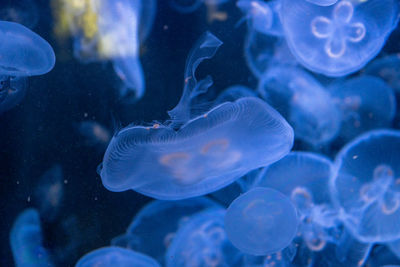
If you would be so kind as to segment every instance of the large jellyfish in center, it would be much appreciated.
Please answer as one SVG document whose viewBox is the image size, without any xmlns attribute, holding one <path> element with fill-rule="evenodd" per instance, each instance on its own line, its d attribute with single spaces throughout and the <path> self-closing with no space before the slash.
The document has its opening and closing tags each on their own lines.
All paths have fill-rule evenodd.
<svg viewBox="0 0 400 267">
<path fill-rule="evenodd" d="M 289 46 L 292 52 L 301 64 L 312 71 L 334 77 L 347 75 L 360 69 L 368 62 L 379 53 L 389 35 L 397 24 L 399 4 L 397 0 L 380 0 L 356 1 L 342 0 L 333 5 L 327 6 L 319 6 L 309 2 L 319 2 L 321 1 L 289 0 L 282 0 L 281 15 L 282 23 Z"/>
<path fill-rule="evenodd" d="M 192 114 L 191 109 L 191 100 L 206 90 L 213 83 L 209 76 L 200 81 L 196 80 L 194 72 L 202 60 L 213 56 L 222 42 L 207 31 L 194 47 L 188 58 L 185 74 L 185 86 L 183 94 L 177 106 L 168 113 L 172 120 L 164 124 L 156 123 L 152 127 L 140 126 L 128 126 L 117 133 L 111 141 L 105 154 L 100 175 L 104 186 L 111 191 L 121 191 L 132 189 L 146 195 L 161 199 L 182 199 L 206 194 L 217 190 L 231 183 L 251 170 L 270 164 L 280 159 L 290 151 L 293 143 L 293 130 L 280 114 L 259 98 L 247 97 L 241 98 L 234 102 L 225 102 L 215 107 L 203 114 Z"/>
</svg>

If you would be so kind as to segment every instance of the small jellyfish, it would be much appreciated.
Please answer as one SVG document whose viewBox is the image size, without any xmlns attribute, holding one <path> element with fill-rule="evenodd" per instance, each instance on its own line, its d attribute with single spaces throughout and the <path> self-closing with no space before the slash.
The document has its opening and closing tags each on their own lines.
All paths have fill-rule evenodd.
<svg viewBox="0 0 400 267">
<path fill-rule="evenodd" d="M 298 222 L 297 212 L 289 198 L 274 189 L 257 187 L 250 190 L 233 201 L 226 212 L 225 219 L 225 228 L 229 239 L 233 245 L 245 253 L 253 255 L 265 255 L 277 252 L 285 248 L 291 243 L 297 232 Z"/>
<path fill-rule="evenodd" d="M 228 239 L 224 227 L 224 223 L 225 209 L 209 209 L 192 216 L 186 223 L 182 225 L 176 234 L 165 256 L 166 267 L 202 266 L 209 266 L 213 267 L 222 266 L 235 266 L 241 259 L 242 253 L 233 246 Z"/>
<path fill-rule="evenodd" d="M 88 121 L 84 121 L 80 122 L 77 126 L 77 129 L 79 133 L 84 139 L 86 145 L 89 146 L 94 146 L 104 148 L 106 147 L 111 139 L 112 136 L 109 130 L 99 123 L 94 121 L 86 120 Z"/>
<path fill-rule="evenodd" d="M 400 132 L 393 130 L 374 130 L 361 135 L 341 149 L 335 160 L 335 167 L 330 183 L 332 199 L 336 206 L 342 210 L 340 218 L 353 236 L 363 242 L 369 243 L 393 241 L 400 238 L 400 228 L 397 226 L 400 219 L 400 163 L 400 155 L 398 152 L 400 148 Z"/>
<path fill-rule="evenodd" d="M 289 152 L 293 144 L 293 132 L 289 124 L 282 118 L 280 114 L 263 101 L 252 97 L 241 98 L 234 102 L 225 102 L 202 114 L 192 114 L 191 109 L 191 100 L 205 91 L 213 83 L 210 76 L 200 81 L 196 80 L 194 72 L 202 60 L 212 57 L 221 43 L 212 33 L 206 33 L 197 43 L 188 58 L 185 74 L 185 86 L 181 99 L 175 108 L 168 112 L 171 119 L 164 124 L 155 124 L 151 127 L 141 126 L 128 126 L 117 133 L 112 139 L 104 156 L 102 167 L 100 173 L 103 184 L 107 189 L 117 192 L 132 189 L 145 195 L 160 199 L 177 200 L 207 194 L 226 186 L 250 171 L 277 161 Z"/>
<path fill-rule="evenodd" d="M 394 54 L 388 56 L 376 59 L 366 66 L 365 71 L 366 74 L 378 77 L 382 79 L 392 88 L 398 93 L 400 93 L 400 54 Z"/>
<path fill-rule="evenodd" d="M 209 208 L 217 208 L 222 206 L 209 199 L 204 197 L 200 197 L 179 201 L 164 201 L 156 200 L 151 202 L 142 208 L 135 216 L 125 234 L 112 240 L 111 244 L 125 247 L 143 253 L 152 257 L 162 264 L 164 264 L 164 255 L 179 227 L 191 218 L 194 214 Z"/>
<path fill-rule="evenodd" d="M 49 253 L 43 245 L 43 236 L 40 222 L 39 213 L 34 209 L 26 209 L 18 216 L 13 225 L 10 234 L 10 243 L 15 265 L 18 267 L 50 267 L 54 266 L 50 258 Z"/>
<path fill-rule="evenodd" d="M 148 256 L 131 250 L 117 247 L 103 247 L 90 252 L 82 257 L 76 264 L 75 267 L 103 267 L 116 266 L 127 267 L 136 266 L 161 267 L 155 260 Z"/>
<path fill-rule="evenodd" d="M 56 164 L 44 173 L 40 179 L 36 187 L 34 194 L 34 200 L 38 207 L 39 212 L 41 216 L 45 221 L 50 222 L 54 220 L 57 216 L 64 196 L 64 181 L 62 169 L 60 165 Z"/>
<path fill-rule="evenodd" d="M 330 88 L 331 95 L 334 102 L 338 107 L 341 113 L 342 122 L 339 134 L 340 138 L 347 142 L 361 133 L 378 128 L 390 127 L 396 112 L 396 100 L 394 92 L 384 81 L 379 78 L 367 75 L 363 75 L 355 78 L 342 80 L 334 83 Z"/>
<path fill-rule="evenodd" d="M 280 2 L 276 0 L 266 2 L 258 0 L 239 0 L 236 5 L 244 13 L 246 18 L 248 22 L 249 30 L 251 31 L 253 30 L 257 32 L 269 35 L 278 36 L 284 36 L 283 31 L 279 16 Z"/>
<path fill-rule="evenodd" d="M 333 166 L 332 162 L 327 158 L 322 155 L 314 153 L 297 151 L 289 153 L 286 157 L 265 168 L 259 175 L 257 186 L 276 189 L 289 197 L 296 208 L 300 219 L 299 234 L 304 241 L 306 246 L 313 251 L 320 251 L 324 249 L 328 242 L 335 241 L 332 235 L 339 224 L 336 210 L 331 205 L 329 193 L 329 180 Z"/>
<path fill-rule="evenodd" d="M 340 128 L 340 114 L 338 109 L 325 89 L 314 77 L 297 67 L 283 66 L 277 66 L 268 70 L 262 77 L 259 82 L 258 91 L 263 98 L 283 115 L 294 128 L 295 138 L 299 139 L 311 145 L 316 146 L 327 143 L 335 138 Z"/>
<path fill-rule="evenodd" d="M 334 77 L 343 76 L 354 72 L 360 69 L 379 53 L 390 33 L 397 26 L 399 2 L 395 0 L 377 0 L 359 1 L 341 0 L 330 6 L 319 6 L 309 2 L 316 2 L 315 0 L 311 1 L 299 0 L 300 1 L 282 0 L 281 19 L 287 41 L 292 52 L 302 65 L 315 72 Z"/>
<path fill-rule="evenodd" d="M 40 75 L 47 73 L 54 67 L 55 61 L 55 57 L 54 52 L 50 44 L 34 32 L 22 25 L 14 22 L 0 21 L 0 37 L 2 40 L 2 56 L 0 59 L 0 76 L 21 77 Z"/>
</svg>

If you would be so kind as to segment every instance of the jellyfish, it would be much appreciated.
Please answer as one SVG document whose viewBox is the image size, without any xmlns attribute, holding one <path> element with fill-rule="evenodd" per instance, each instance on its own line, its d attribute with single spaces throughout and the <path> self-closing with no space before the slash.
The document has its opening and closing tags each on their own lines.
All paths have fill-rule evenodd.
<svg viewBox="0 0 400 267">
<path fill-rule="evenodd" d="M 278 66 L 270 69 L 264 74 L 259 82 L 258 91 L 263 98 L 280 112 L 288 121 L 294 129 L 295 137 L 296 138 L 314 146 L 325 144 L 333 140 L 336 136 L 340 127 L 340 115 L 339 111 L 333 102 L 329 94 L 319 82 L 309 74 L 297 67 L 283 66 Z"/>
<path fill-rule="evenodd" d="M 86 120 L 88 121 L 83 121 L 78 124 L 77 125 L 77 130 L 79 133 L 84 139 L 85 145 L 90 146 L 105 148 L 108 144 L 111 139 L 112 135 L 108 129 L 99 123 L 94 121 Z"/>
<path fill-rule="evenodd" d="M 39 213 L 44 220 L 48 222 L 54 221 L 58 214 L 64 195 L 64 181 L 62 169 L 59 164 L 55 164 L 41 176 L 34 192 L 34 200 L 37 204 Z"/>
<path fill-rule="evenodd" d="M 50 254 L 43 245 L 43 236 L 40 222 L 39 213 L 34 209 L 27 209 L 19 214 L 12 227 L 10 234 L 10 244 L 16 267 L 50 267 L 54 266 L 50 258 Z"/>
<path fill-rule="evenodd" d="M 248 22 L 249 30 L 253 30 L 257 32 L 269 35 L 278 36 L 284 36 L 283 31 L 279 16 L 280 2 L 276 0 L 267 2 L 262 1 L 258 0 L 239 0 L 236 4 L 239 9 L 244 13 L 246 18 Z"/>
<path fill-rule="evenodd" d="M 165 253 L 172 241 L 178 229 L 195 214 L 204 210 L 211 208 L 222 208 L 219 204 L 205 197 L 200 197 L 179 201 L 168 201 L 156 200 L 151 202 L 145 206 L 137 213 L 125 234 L 121 236 L 117 237 L 112 240 L 111 244 L 115 246 L 121 246 L 143 253 L 152 257 L 162 264 L 164 264 L 164 259 Z"/>
<path fill-rule="evenodd" d="M 55 57 L 54 52 L 50 44 L 38 35 L 22 25 L 14 22 L 0 21 L 0 35 L 3 39 L 2 46 L 2 56 L 0 62 L 0 76 L 15 77 L 21 77 L 42 75 L 50 71 L 54 67 L 55 61 Z"/>
<path fill-rule="evenodd" d="M 359 70 L 378 54 L 392 30 L 396 27 L 398 20 L 398 13 L 399 3 L 395 0 L 379 0 L 359 1 L 341 0 L 330 6 L 319 6 L 304 0 L 297 1 L 283 0 L 281 8 L 281 19 L 287 42 L 293 54 L 303 66 L 314 72 L 333 77 L 343 76 Z"/>
<path fill-rule="evenodd" d="M 353 236 L 362 242 L 368 243 L 385 242 L 393 241 L 400 238 L 400 231 L 398 224 L 400 217 L 400 189 L 399 185 L 400 161 L 400 155 L 398 152 L 400 148 L 400 131 L 388 130 L 383 129 L 370 131 L 358 137 L 343 147 L 337 155 L 335 161 L 335 166 L 330 183 L 330 188 L 333 202 L 341 210 L 341 214 L 340 218 Z"/>
<path fill-rule="evenodd" d="M 396 112 L 396 99 L 392 88 L 387 85 L 384 81 L 379 78 L 367 75 L 363 75 L 355 78 L 342 80 L 335 83 L 329 88 L 334 102 L 338 107 L 341 113 L 342 120 L 339 135 L 340 138 L 347 142 L 362 133 L 372 129 L 390 127 Z"/>
<path fill-rule="evenodd" d="M 84 63 L 105 61 L 109 60 L 112 61 L 115 73 L 119 77 L 123 84 L 120 89 L 120 96 L 126 98 L 131 96 L 136 100 L 143 96 L 145 89 L 145 84 L 142 67 L 139 58 L 139 47 L 149 35 L 155 16 L 156 0 L 141 1 L 119 0 L 115 1 L 105 0 L 91 0 L 80 1 L 60 0 L 60 5 L 63 6 L 60 20 L 67 21 L 71 34 L 74 36 L 74 54 L 77 59 Z M 57 30 L 62 32 L 62 29 Z"/>
<path fill-rule="evenodd" d="M 112 139 L 105 153 L 100 174 L 103 184 L 107 189 L 117 192 L 131 189 L 148 196 L 159 199 L 176 200 L 207 194 L 226 186 L 250 171 L 278 160 L 289 152 L 293 144 L 293 132 L 289 124 L 282 118 L 280 114 L 263 101 L 259 99 L 250 97 L 241 98 L 234 102 L 225 102 L 202 114 L 192 114 L 191 100 L 203 92 L 211 85 L 212 81 L 209 76 L 200 81 L 196 80 L 194 73 L 201 61 L 214 55 L 221 42 L 213 35 L 207 32 L 199 40 L 190 54 L 187 63 L 185 74 L 185 86 L 181 99 L 175 108 L 168 112 L 171 119 L 164 124 L 157 123 L 150 127 L 144 126 L 128 126 L 117 133 Z"/>
<path fill-rule="evenodd" d="M 400 92 L 400 54 L 394 54 L 388 56 L 376 59 L 366 66 L 365 73 L 368 75 L 376 76 L 382 79 L 392 88 L 397 92 Z"/>
<path fill-rule="evenodd" d="M 3 36 L 2 49 L 3 53 L 0 59 L 0 113 L 9 110 L 21 101 L 25 94 L 26 88 L 26 77 L 40 75 L 47 73 L 52 69 L 55 63 L 55 57 L 53 49 L 44 39 L 24 26 L 14 22 L 0 21 L 0 36 Z"/>
<path fill-rule="evenodd" d="M 275 189 L 256 187 L 243 194 L 233 201 L 227 210 L 225 217 L 225 227 L 227 235 L 232 244 L 242 252 L 253 255 L 265 255 L 277 252 L 288 246 L 294 238 L 297 232 L 298 221 L 297 212 L 290 199 Z"/>
<path fill-rule="evenodd" d="M 201 266 L 234 266 L 240 262 L 243 254 L 232 245 L 228 239 L 224 227 L 224 222 L 225 210 L 220 208 L 218 209 L 208 209 L 193 216 L 184 224 L 180 228 L 176 234 L 169 247 L 165 256 L 166 267 Z"/>
<path fill-rule="evenodd" d="M 258 180 L 255 186 L 277 189 L 291 199 L 298 212 L 300 222 L 299 229 L 299 236 L 303 239 L 306 246 L 312 251 L 319 251 L 323 250 L 328 242 L 335 242 L 336 238 L 332 235 L 337 234 L 339 225 L 337 217 L 337 212 L 331 204 L 329 193 L 329 180 L 332 170 L 333 164 L 329 159 L 322 155 L 315 153 L 297 151 L 290 153 L 285 157 L 279 161 L 265 168 L 260 172 Z"/>
<path fill-rule="evenodd" d="M 118 266 L 125 267 L 134 266 L 138 266 L 159 267 L 160 265 L 155 260 L 148 256 L 131 250 L 117 247 L 111 247 L 105 247 L 97 249 L 85 255 L 76 263 L 75 267 L 101 267 Z"/>
</svg>

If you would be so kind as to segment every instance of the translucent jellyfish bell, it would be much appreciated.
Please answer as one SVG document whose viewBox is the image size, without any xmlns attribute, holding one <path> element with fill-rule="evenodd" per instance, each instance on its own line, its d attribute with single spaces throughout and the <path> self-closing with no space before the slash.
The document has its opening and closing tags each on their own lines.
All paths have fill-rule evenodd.
<svg viewBox="0 0 400 267">
<path fill-rule="evenodd" d="M 231 183 L 251 170 L 267 165 L 280 159 L 290 151 L 293 143 L 293 132 L 289 124 L 273 109 L 263 101 L 256 98 L 246 97 L 233 102 L 226 102 L 215 107 L 206 113 L 192 117 L 191 108 L 191 100 L 206 89 L 212 82 L 210 76 L 197 82 L 194 75 L 194 71 L 203 59 L 211 57 L 221 43 L 213 34 L 207 33 L 201 38 L 188 58 L 187 67 L 185 74 L 185 88 L 181 99 L 177 106 L 169 112 L 171 123 L 164 125 L 156 124 L 152 127 L 138 126 L 130 126 L 121 130 L 112 138 L 104 157 L 101 173 L 102 181 L 105 187 L 112 191 L 121 191 L 132 189 L 146 195 L 161 199 L 182 199 L 206 194 L 217 190 Z"/>
<path fill-rule="evenodd" d="M 299 68 L 290 66 L 281 66 L 277 66 L 269 69 L 261 78 L 258 85 L 258 91 L 265 100 L 274 107 L 287 119 L 294 129 L 295 137 L 308 143 L 315 146 L 331 141 L 337 135 L 340 125 L 340 115 L 339 111 L 333 102 L 329 94 L 321 84 L 309 74 Z"/>
<path fill-rule="evenodd" d="M 210 208 L 222 208 L 219 204 L 205 197 L 200 197 L 179 201 L 164 201 L 156 200 L 151 202 L 142 208 L 135 216 L 127 231 L 124 235 L 117 237 L 112 240 L 112 245 L 116 245 L 121 246 L 143 253 L 152 257 L 164 265 L 164 259 L 165 253 L 180 226 L 190 219 L 194 214 Z"/>
<path fill-rule="evenodd" d="M 2 41 L 1 49 L 2 53 L 0 60 L 0 76 L 15 76 L 19 77 L 24 76 L 32 76 L 45 74 L 53 68 L 55 63 L 55 57 L 54 52 L 50 44 L 34 32 L 22 25 L 14 22 L 0 21 L 0 37 Z"/>
<path fill-rule="evenodd" d="M 307 152 L 294 151 L 288 154 L 287 156 L 263 169 L 263 170 L 259 175 L 257 186 L 273 188 L 288 196 L 293 196 L 295 192 L 309 192 L 310 196 L 312 199 L 313 203 L 320 204 L 330 202 L 329 191 L 328 184 L 332 169 L 332 161 L 320 154 Z"/>
<path fill-rule="evenodd" d="M 375 130 L 362 135 L 346 145 L 338 154 L 335 160 L 335 170 L 330 181 L 332 198 L 334 202 L 343 212 L 341 218 L 344 222 L 346 226 L 355 237 L 361 241 L 371 243 L 392 241 L 400 238 L 400 228 L 397 226 L 400 219 L 400 188 L 399 184 L 400 166 L 400 154 L 398 153 L 400 148 L 400 132 L 393 130 Z"/>
<path fill-rule="evenodd" d="M 315 72 L 334 77 L 343 76 L 361 69 L 364 65 L 378 54 L 392 30 L 396 27 L 398 19 L 398 0 L 379 0 L 357 1 L 340 0 L 336 4 L 329 6 L 319 6 L 304 0 L 297 1 L 282 0 L 281 20 L 290 49 L 301 64 Z"/>
<path fill-rule="evenodd" d="M 257 96 L 256 92 L 249 88 L 245 86 L 239 85 L 234 85 L 227 88 L 222 92 L 218 95 L 218 96 L 214 101 L 214 105 L 217 105 L 226 102 L 233 102 L 241 98 L 246 97 L 257 97 Z"/>
<path fill-rule="evenodd" d="M 43 245 L 43 236 L 40 222 L 39 213 L 34 209 L 26 209 L 18 216 L 13 225 L 10 234 L 10 243 L 15 265 L 18 267 L 50 267 L 54 266 L 51 261 L 49 253 Z"/>
<path fill-rule="evenodd" d="M 298 221 L 297 212 L 289 198 L 274 189 L 257 187 L 250 190 L 239 197 L 232 202 L 227 211 L 225 217 L 225 227 L 229 240 L 239 249 L 245 253 L 253 255 L 265 255 L 277 252 L 285 248 L 291 243 L 297 232 Z"/>
<path fill-rule="evenodd" d="M 329 88 L 334 102 L 338 107 L 341 113 L 342 122 L 339 135 L 344 141 L 348 141 L 360 134 L 366 131 L 381 128 L 390 127 L 396 112 L 396 100 L 394 92 L 384 81 L 379 78 L 367 75 L 363 75 L 355 78 L 342 80 L 335 83 Z"/>
<path fill-rule="evenodd" d="M 166 267 L 204 266 L 235 266 L 240 260 L 242 253 L 233 246 L 227 238 L 227 234 L 224 228 L 224 223 L 225 209 L 210 209 L 199 213 L 190 218 L 187 222 L 183 224 L 176 234 L 165 256 Z"/>
<path fill-rule="evenodd" d="M 161 267 L 155 260 L 148 256 L 131 250 L 117 247 L 102 247 L 104 248 L 97 249 L 85 255 L 76 263 L 75 267 L 101 267 L 118 266 L 123 267 L 140 266 L 157 267 Z"/>
</svg>

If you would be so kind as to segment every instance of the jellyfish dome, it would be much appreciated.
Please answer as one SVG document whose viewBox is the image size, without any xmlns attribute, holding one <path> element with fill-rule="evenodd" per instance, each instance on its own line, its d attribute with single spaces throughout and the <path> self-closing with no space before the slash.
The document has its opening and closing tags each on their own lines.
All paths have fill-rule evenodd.
<svg viewBox="0 0 400 267">
<path fill-rule="evenodd" d="M 315 72 L 334 77 L 343 76 L 359 70 L 378 54 L 392 30 L 397 26 L 399 4 L 397 0 L 375 0 L 361 1 L 339 0 L 336 4 L 328 6 L 320 6 L 313 3 L 322 1 L 304 1 L 283 0 L 281 10 L 281 20 L 290 49 L 299 62 L 307 68 Z"/>
<path fill-rule="evenodd" d="M 55 54 L 50 44 L 34 32 L 22 25 L 14 22 L 0 21 L 0 34 L 2 41 L 1 52 L 2 50 L 0 61 L 0 76 L 32 76 L 45 74 L 53 68 L 55 63 Z"/>
<path fill-rule="evenodd" d="M 27 209 L 19 214 L 12 227 L 10 234 L 10 243 L 16 267 L 50 267 L 54 266 L 50 259 L 49 253 L 43 245 L 43 235 L 38 211 L 34 209 Z"/>
<path fill-rule="evenodd" d="M 299 139 L 314 146 L 326 143 L 335 138 L 339 130 L 340 124 L 340 114 L 327 91 L 316 79 L 306 72 L 297 67 L 278 65 L 268 70 L 261 78 L 258 85 L 258 91 L 263 98 L 283 115 L 294 128 L 295 138 Z"/>
<path fill-rule="evenodd" d="M 104 248 L 97 249 L 85 255 L 76 263 L 75 267 L 104 267 L 115 266 L 126 267 L 139 266 L 158 267 L 160 266 L 155 260 L 150 257 L 140 253 L 127 249 L 116 247 L 102 247 Z"/>
<path fill-rule="evenodd" d="M 167 251 L 165 257 L 166 267 L 204 266 L 236 266 L 240 261 L 243 254 L 232 245 L 228 239 L 224 227 L 224 223 L 225 209 L 210 209 L 196 214 L 180 227 Z"/>
<path fill-rule="evenodd" d="M 151 202 L 142 208 L 135 216 L 127 231 L 124 235 L 117 237 L 112 240 L 112 244 L 125 247 L 145 254 L 151 256 L 163 265 L 165 253 L 178 229 L 195 214 L 204 210 L 211 208 L 222 208 L 219 204 L 205 197 L 199 197 L 178 201 L 170 201 L 156 200 Z"/>
<path fill-rule="evenodd" d="M 320 6 L 329 6 L 334 4 L 339 1 L 337 0 L 304 0 L 306 1 L 313 4 Z"/>
<path fill-rule="evenodd" d="M 341 127 L 339 135 L 344 141 L 348 141 L 362 133 L 373 129 L 389 127 L 394 119 L 396 111 L 396 99 L 393 89 L 381 79 L 377 77 L 365 75 L 354 78 L 341 80 L 336 82 L 329 88 L 334 102 L 340 111 L 342 120 Z"/>
<path fill-rule="evenodd" d="M 277 252 L 285 248 L 291 243 L 297 232 L 298 221 L 297 212 L 290 199 L 278 191 L 273 189 L 257 187 L 250 190 L 239 197 L 232 202 L 227 211 L 225 217 L 225 226 L 228 237 L 232 244 L 245 253 L 253 255 L 265 255 Z"/>
<path fill-rule="evenodd" d="M 198 196 L 213 192 L 231 183 L 253 169 L 268 165 L 280 159 L 289 152 L 293 144 L 293 130 L 280 114 L 262 100 L 252 97 L 241 98 L 234 102 L 225 102 L 215 107 L 203 114 L 192 115 L 190 100 L 205 90 L 212 82 L 209 76 L 203 80 L 197 81 L 194 73 L 197 67 L 203 59 L 212 57 L 221 43 L 213 34 L 206 33 L 198 42 L 189 56 L 185 73 L 185 88 L 178 105 L 168 113 L 172 122 L 164 124 L 155 124 L 151 127 L 141 126 L 128 126 L 117 133 L 112 139 L 105 153 L 100 174 L 104 185 L 107 189 L 117 192 L 132 189 L 145 195 L 160 199 L 175 200 Z"/>
<path fill-rule="evenodd" d="M 337 206 L 342 210 L 341 218 L 353 236 L 363 242 L 367 242 L 371 243 L 392 241 L 400 238 L 400 228 L 397 226 L 400 219 L 400 188 L 399 184 L 400 166 L 400 132 L 393 130 L 376 130 L 365 133 L 345 146 L 338 154 L 335 160 L 335 169 L 330 182 L 332 199 Z"/>
</svg>

